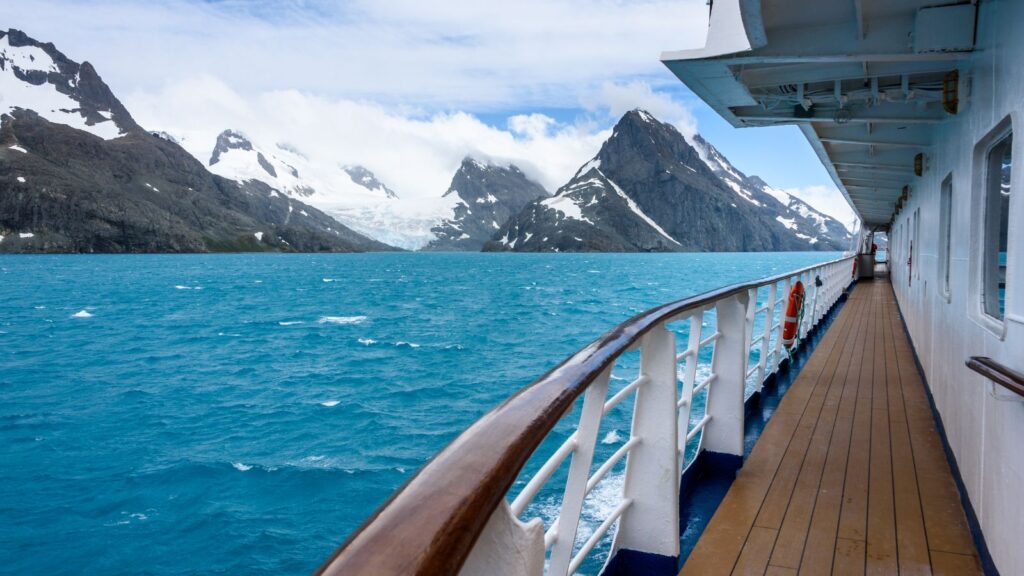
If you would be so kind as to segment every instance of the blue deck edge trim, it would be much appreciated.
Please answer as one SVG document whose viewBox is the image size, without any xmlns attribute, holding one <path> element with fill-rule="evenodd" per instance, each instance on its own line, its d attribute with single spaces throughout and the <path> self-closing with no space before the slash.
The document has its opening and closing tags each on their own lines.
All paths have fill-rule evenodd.
<svg viewBox="0 0 1024 576">
<path fill-rule="evenodd" d="M 959 494 L 960 499 L 984 573 L 988 576 L 999 576 L 999 572 L 988 549 L 981 526 L 969 497 L 954 453 L 948 441 L 942 419 L 934 399 L 926 374 L 918 356 L 914 342 L 907 325 L 900 302 L 893 286 L 893 294 L 903 329 L 909 343 L 912 356 L 916 367 L 920 375 L 937 430 L 939 436 Z"/>
<path fill-rule="evenodd" d="M 761 390 L 753 393 L 745 402 L 744 456 L 701 451 L 683 473 L 680 482 L 680 553 L 679 558 L 626 549 L 620 550 L 610 559 L 602 571 L 602 576 L 674 576 L 680 570 L 735 479 L 736 474 L 756 443 L 771 416 L 846 301 L 856 282 L 855 280 L 826 313 L 819 324 L 809 331 L 792 357 L 783 359 L 777 371 L 766 378 Z"/>
</svg>

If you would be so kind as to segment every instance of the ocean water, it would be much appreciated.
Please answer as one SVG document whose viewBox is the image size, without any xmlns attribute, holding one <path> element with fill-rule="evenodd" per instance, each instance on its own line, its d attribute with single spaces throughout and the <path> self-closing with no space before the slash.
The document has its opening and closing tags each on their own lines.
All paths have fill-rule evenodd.
<svg viewBox="0 0 1024 576">
<path fill-rule="evenodd" d="M 739 281 L 753 279 L 834 258 L 834 253 L 545 255 L 485 254 L 23 256 L 0 258 L 0 573 L 172 574 L 308 574 L 429 457 L 490 408 L 620 322 L 652 306 Z M 588 499 L 579 538 L 597 525 L 621 486 L 621 470 L 614 470 Z M 628 438 L 630 406 L 626 401 L 603 424 L 598 457 L 607 456 Z M 549 520 L 556 515 L 561 486 L 558 474 L 527 512 Z M 635 377 L 636 358 L 625 356 L 614 374 L 613 390 Z M 575 416 L 568 417 L 544 444 L 548 454 L 574 429 Z M 581 572 L 597 572 L 606 543 Z M 540 454 L 526 468 L 533 471 L 546 454 Z"/>
</svg>

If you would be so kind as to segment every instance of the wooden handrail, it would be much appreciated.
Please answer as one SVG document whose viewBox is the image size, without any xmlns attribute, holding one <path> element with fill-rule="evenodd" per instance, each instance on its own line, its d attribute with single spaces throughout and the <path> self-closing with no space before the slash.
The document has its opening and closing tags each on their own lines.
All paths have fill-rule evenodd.
<svg viewBox="0 0 1024 576">
<path fill-rule="evenodd" d="M 412 575 L 457 574 L 489 519 L 534 451 L 590 384 L 648 331 L 674 318 L 745 291 L 854 258 L 850 256 L 751 282 L 732 285 L 648 310 L 620 324 L 484 415 L 432 458 L 365 521 L 315 573 L 327 575 Z"/>
<path fill-rule="evenodd" d="M 982 375 L 1003 387 L 1023 397 L 1024 397 L 1024 375 L 1001 364 L 987 357 L 973 356 L 966 361 L 966 366 L 972 370 Z"/>
</svg>

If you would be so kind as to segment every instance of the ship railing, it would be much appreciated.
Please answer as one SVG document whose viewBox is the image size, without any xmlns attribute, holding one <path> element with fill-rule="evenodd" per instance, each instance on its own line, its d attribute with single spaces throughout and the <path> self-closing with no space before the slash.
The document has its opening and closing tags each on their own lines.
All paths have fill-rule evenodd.
<svg viewBox="0 0 1024 576">
<path fill-rule="evenodd" d="M 743 458 L 745 402 L 778 369 L 788 353 L 782 342 L 783 319 L 790 289 L 799 279 L 807 293 L 799 334 L 802 339 L 823 320 L 852 282 L 852 255 L 831 261 L 756 281 L 728 286 L 648 310 L 622 323 L 483 416 L 437 454 L 387 500 L 321 567 L 317 573 L 346 575 L 447 574 L 567 575 L 575 573 L 601 544 L 607 561 L 622 552 L 665 561 L 674 569 L 679 553 L 679 505 L 681 477 L 700 452 Z M 611 508 L 589 535 L 578 535 L 585 499 L 624 460 L 624 479 Z M 632 399 L 631 436 L 602 462 L 594 463 L 602 420 Z M 563 418 L 579 413 L 577 427 L 533 473 L 514 497 L 510 494 L 523 468 Z M 558 513 L 547 525 L 530 505 L 568 460 L 568 473 L 557 476 L 562 482 Z M 639 363 L 634 377 L 610 395 L 611 375 L 623 354 L 639 350 Z M 582 395 L 581 409 L 572 410 Z"/>
</svg>

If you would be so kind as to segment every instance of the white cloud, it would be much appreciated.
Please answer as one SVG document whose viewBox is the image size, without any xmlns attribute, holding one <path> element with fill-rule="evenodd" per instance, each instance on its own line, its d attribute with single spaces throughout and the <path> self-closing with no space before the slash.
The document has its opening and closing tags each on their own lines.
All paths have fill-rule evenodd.
<svg viewBox="0 0 1024 576">
<path fill-rule="evenodd" d="M 609 79 L 643 79 L 661 86 L 678 83 L 657 59 L 661 50 L 700 46 L 706 37 L 707 11 L 705 0 L 520 0 L 513 4 L 459 0 L 351 0 L 344 2 L 321 0 L 284 1 L 90 0 L 0 0 L 4 25 L 21 28 L 37 39 L 54 42 L 74 60 L 91 60 L 116 93 L 160 90 L 166 84 L 210 74 L 243 93 L 293 89 L 328 97 L 412 105 L 433 110 L 472 110 L 576 106 L 581 92 L 594 91 Z"/>
<path fill-rule="evenodd" d="M 801 199 L 816 209 L 834 218 L 845 225 L 849 230 L 854 231 L 856 224 L 859 220 L 852 208 L 840 191 L 832 185 L 814 185 L 805 187 L 785 189 L 786 192 Z"/>
<path fill-rule="evenodd" d="M 165 130 L 180 140 L 183 146 L 200 159 L 208 161 L 218 133 L 228 128 L 242 131 L 266 147 L 284 141 L 321 165 L 362 164 L 376 173 L 380 179 L 405 197 L 438 197 L 445 191 L 463 156 L 469 155 L 499 163 L 514 163 L 551 191 L 564 184 L 580 165 L 595 154 L 609 134 L 609 128 L 585 121 L 578 124 L 561 124 L 541 113 L 510 117 L 508 130 L 491 127 L 469 113 L 425 113 L 366 102 L 315 96 L 288 89 L 243 95 L 210 76 L 175 83 L 157 92 L 136 92 L 125 97 L 125 104 L 141 124 L 151 130 Z"/>
<path fill-rule="evenodd" d="M 587 109 L 595 112 L 604 111 L 609 118 L 618 118 L 628 111 L 637 108 L 646 110 L 662 121 L 672 123 L 688 138 L 697 133 L 697 123 L 690 109 L 667 94 L 655 91 L 648 82 L 634 80 L 626 83 L 605 82 L 596 92 L 583 96 L 582 103 Z"/>
</svg>

